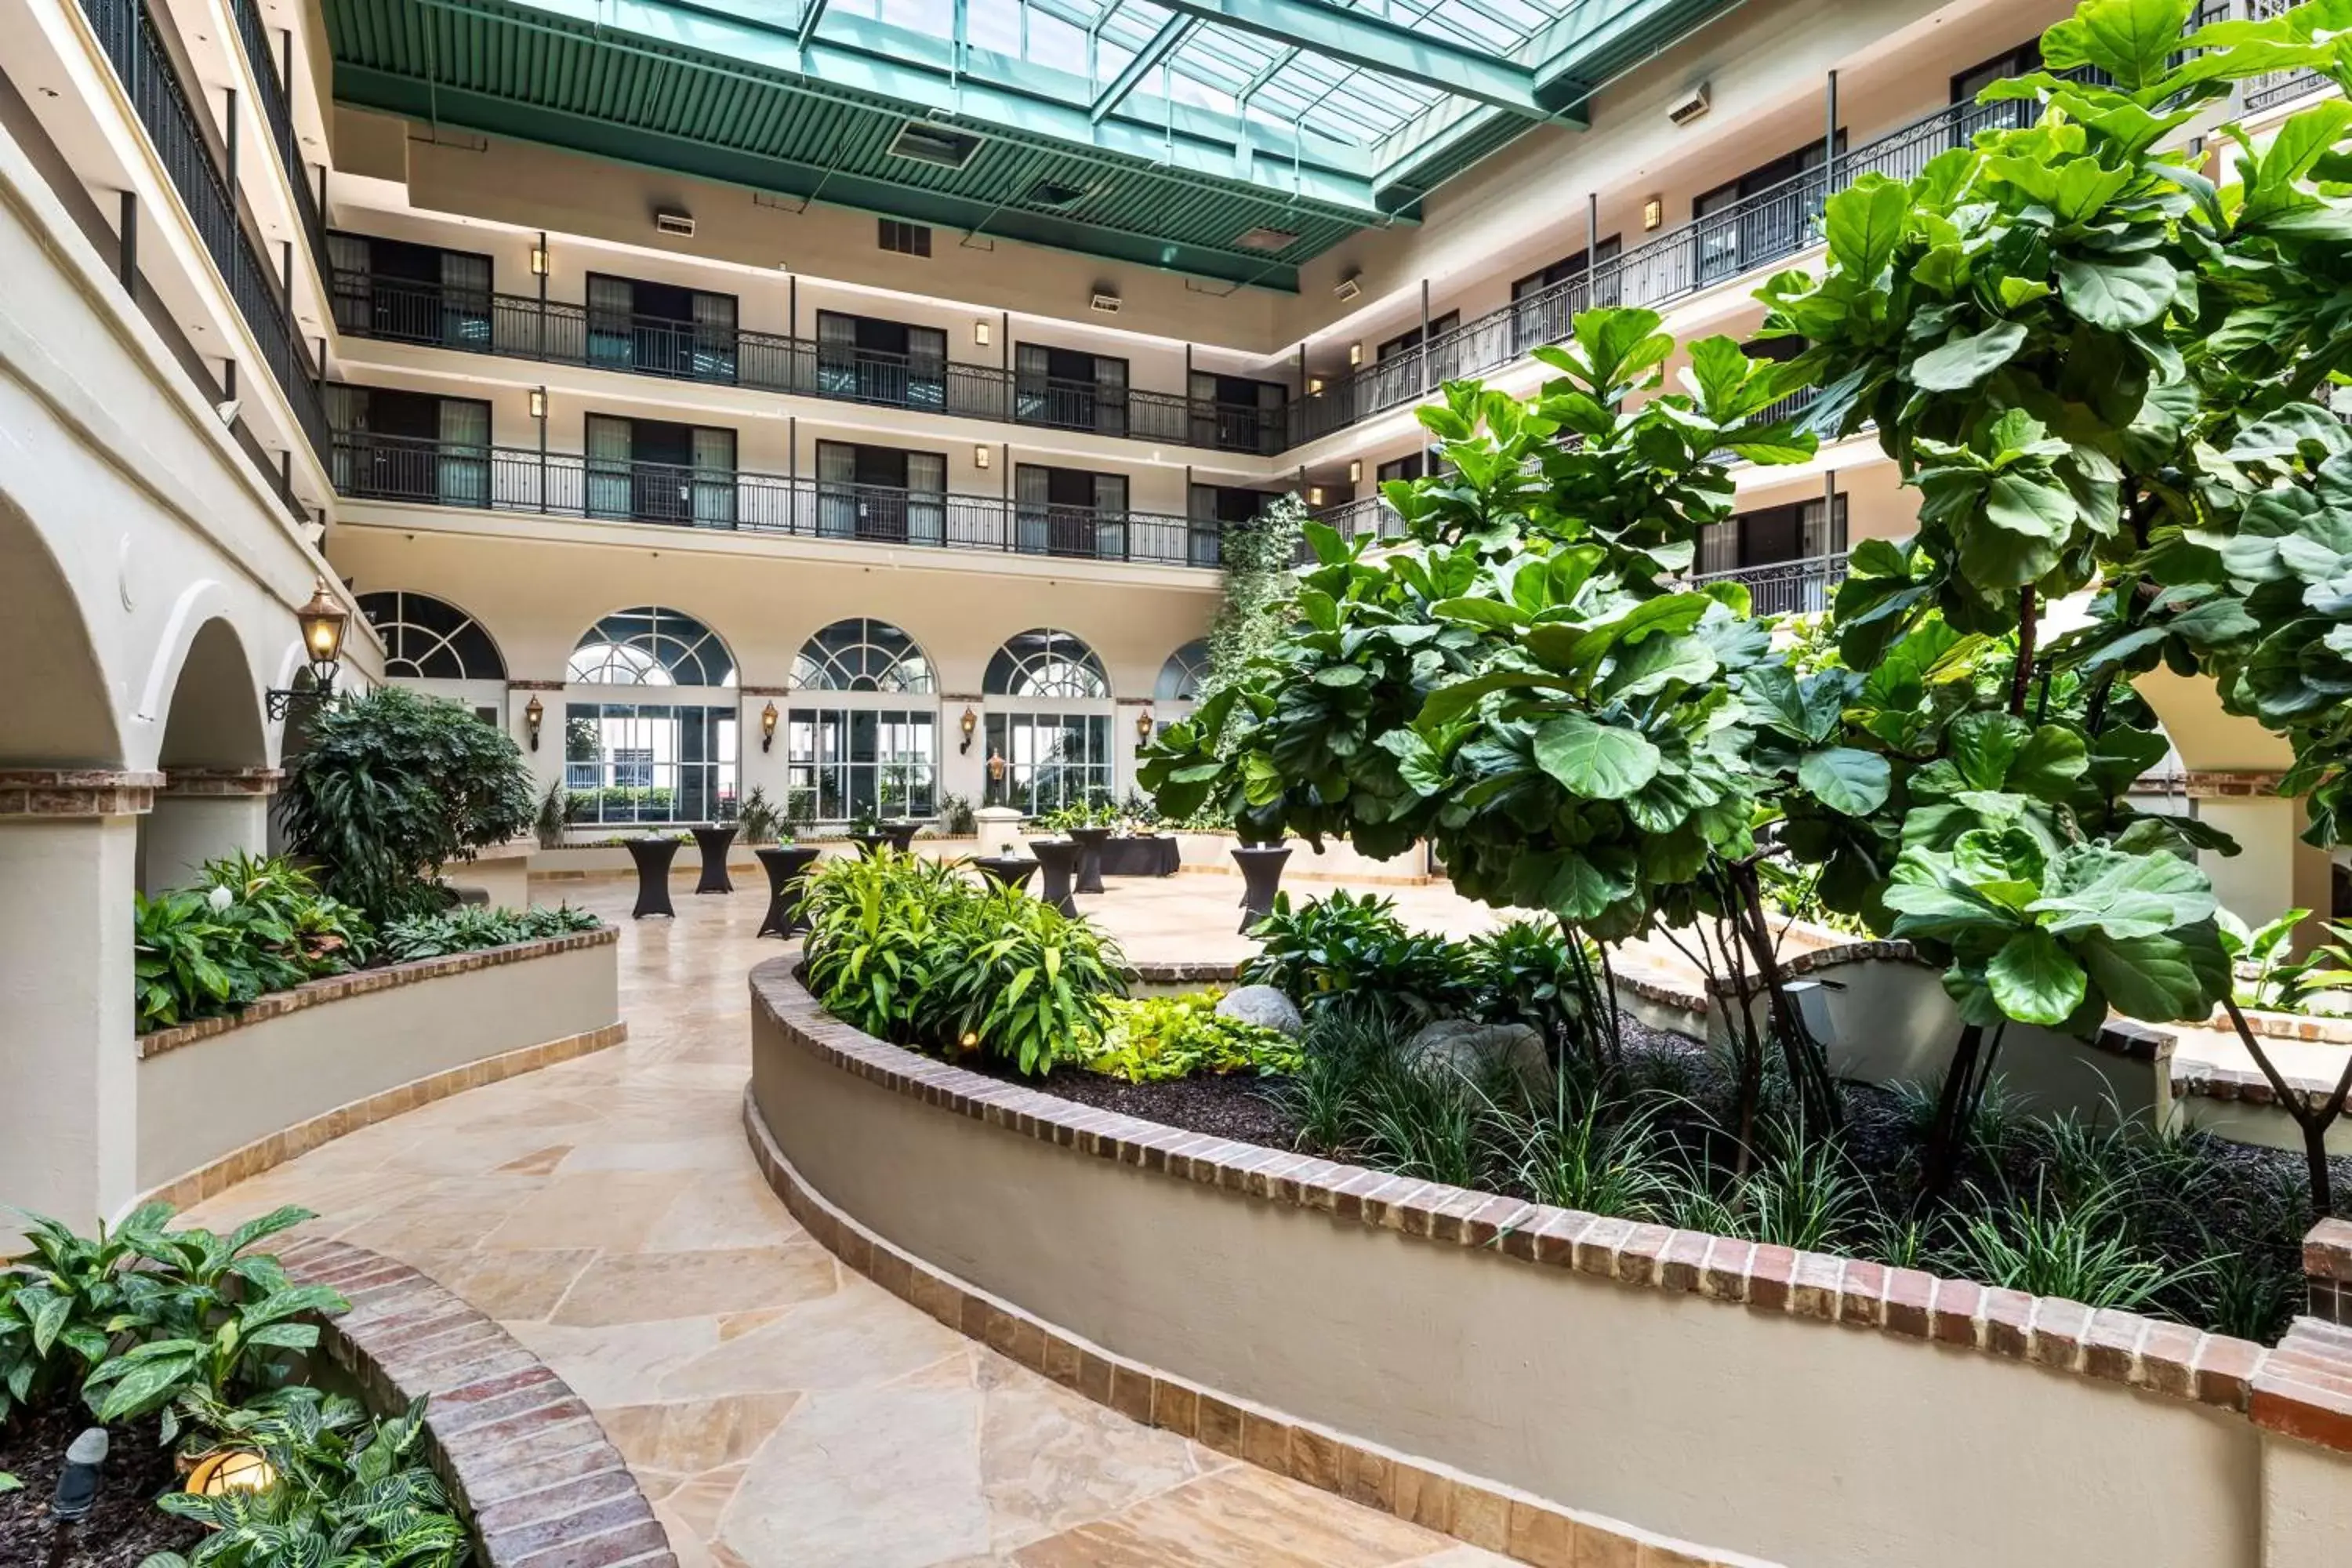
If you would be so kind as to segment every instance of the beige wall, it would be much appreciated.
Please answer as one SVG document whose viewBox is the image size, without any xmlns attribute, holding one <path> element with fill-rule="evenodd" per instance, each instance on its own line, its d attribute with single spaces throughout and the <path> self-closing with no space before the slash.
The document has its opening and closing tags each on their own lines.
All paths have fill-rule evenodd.
<svg viewBox="0 0 2352 1568">
<path fill-rule="evenodd" d="M 898 1245 L 980 1288 L 1127 1357 L 1300 1419 L 1664 1534 L 1795 1564 L 2035 1568 L 2229 1568 L 2258 1563 L 2263 1517 L 2257 1436 L 2241 1418 L 1993 1356 L 1643 1289 L 1401 1236 L 1082 1154 L 914 1101 L 826 1063 L 783 1037 L 754 989 L 753 1096 L 779 1146 L 824 1196 Z"/>
<path fill-rule="evenodd" d="M 520 1048 L 589 1033 L 618 1021 L 617 944 L 606 942 L 361 993 L 237 1026 L 137 1063 L 137 1181 L 142 1191 L 163 1186 L 263 1137 L 393 1088 Z"/>
</svg>

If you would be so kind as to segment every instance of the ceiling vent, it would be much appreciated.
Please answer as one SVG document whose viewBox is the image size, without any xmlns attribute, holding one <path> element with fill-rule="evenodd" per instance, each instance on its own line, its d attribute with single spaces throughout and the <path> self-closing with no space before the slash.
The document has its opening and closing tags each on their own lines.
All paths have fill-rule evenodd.
<svg viewBox="0 0 2352 1568">
<path fill-rule="evenodd" d="M 1339 280 L 1333 291 L 1337 299 L 1343 302 L 1352 302 L 1361 294 L 1360 273 L 1351 271 Z"/>
<path fill-rule="evenodd" d="M 654 216 L 655 226 L 658 233 L 672 237 L 691 238 L 696 233 L 696 222 L 689 214 L 671 209 L 658 209 Z"/>
<path fill-rule="evenodd" d="M 951 170 L 961 170 L 967 165 L 982 145 L 982 137 L 924 121 L 908 121 L 902 126 L 887 150 L 891 155 Z"/>
<path fill-rule="evenodd" d="M 1025 205 L 1054 211 L 1065 210 L 1076 205 L 1090 194 L 1086 188 L 1046 180 L 1038 180 L 1029 188 L 1024 196 Z"/>
<path fill-rule="evenodd" d="M 1267 253 L 1279 253 L 1297 242 L 1300 237 L 1298 233 L 1265 226 L 1257 226 L 1245 231 L 1238 237 L 1236 243 L 1241 248 Z"/>
<path fill-rule="evenodd" d="M 1123 301 L 1118 294 L 1098 289 L 1091 295 L 1090 304 L 1093 310 L 1106 314 L 1118 314 L 1121 309 Z"/>
<path fill-rule="evenodd" d="M 1711 102 L 1711 91 L 1709 84 L 1702 82 L 1688 94 L 1670 107 L 1667 112 L 1671 121 L 1678 126 L 1685 125 L 1703 116 L 1708 111 Z"/>
</svg>

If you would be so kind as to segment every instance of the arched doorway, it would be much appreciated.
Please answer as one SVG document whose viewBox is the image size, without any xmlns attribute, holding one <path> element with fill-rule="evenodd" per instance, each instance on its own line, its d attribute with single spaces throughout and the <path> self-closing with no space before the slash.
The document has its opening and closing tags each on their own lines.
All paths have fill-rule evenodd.
<svg viewBox="0 0 2352 1568">
<path fill-rule="evenodd" d="M 152 812 L 141 824 L 139 886 L 150 894 L 194 883 L 205 862 L 240 852 L 259 853 L 266 848 L 272 774 L 261 698 L 243 641 L 228 621 L 217 617 L 204 622 L 192 640 L 173 689 L 157 759 L 165 780 Z"/>
<path fill-rule="evenodd" d="M 933 664 L 911 637 L 891 622 L 854 616 L 826 626 L 807 640 L 794 661 L 786 727 L 786 818 L 797 824 L 840 824 L 859 820 L 929 818 L 939 812 L 940 723 L 939 686 Z"/>
<path fill-rule="evenodd" d="M 1083 639 L 1055 628 L 1035 628 L 1010 637 L 991 658 L 983 678 L 988 753 L 992 772 L 996 758 L 1004 760 L 1003 779 L 991 786 L 992 800 L 1034 815 L 1080 803 L 1106 804 L 1114 799 L 1113 693 L 1101 660 Z"/>
<path fill-rule="evenodd" d="M 738 677 L 734 658 L 718 634 L 696 617 L 666 606 L 640 606 L 604 616 L 581 637 L 567 665 L 565 696 L 564 752 L 567 806 L 573 826 L 709 824 L 733 816 L 740 777 Z"/>
</svg>

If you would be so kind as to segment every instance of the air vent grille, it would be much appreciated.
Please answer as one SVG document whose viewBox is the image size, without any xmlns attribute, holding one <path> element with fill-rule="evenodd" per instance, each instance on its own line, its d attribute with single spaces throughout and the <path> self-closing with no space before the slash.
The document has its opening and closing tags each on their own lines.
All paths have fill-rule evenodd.
<svg viewBox="0 0 2352 1568">
<path fill-rule="evenodd" d="M 1236 242 L 1241 248 L 1271 254 L 1278 253 L 1287 248 L 1300 237 L 1299 233 L 1264 226 L 1250 228 L 1239 236 Z"/>
<path fill-rule="evenodd" d="M 1026 205 L 1050 210 L 1063 210 L 1076 205 L 1089 194 L 1085 188 L 1046 180 L 1039 180 L 1028 189 L 1025 198 Z"/>
<path fill-rule="evenodd" d="M 924 121 L 909 121 L 903 125 L 887 150 L 892 155 L 951 170 L 963 169 L 976 153 L 983 141 L 980 136 Z"/>
</svg>

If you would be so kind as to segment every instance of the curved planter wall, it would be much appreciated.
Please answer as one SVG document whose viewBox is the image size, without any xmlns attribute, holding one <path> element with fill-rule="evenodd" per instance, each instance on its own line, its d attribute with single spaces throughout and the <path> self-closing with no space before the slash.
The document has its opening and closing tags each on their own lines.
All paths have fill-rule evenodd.
<svg viewBox="0 0 2352 1568">
<path fill-rule="evenodd" d="M 754 970 L 749 1132 L 765 1170 L 814 1233 L 886 1288 L 1081 1391 L 1204 1443 L 1539 1563 L 1727 1562 L 1735 1551 L 1794 1564 L 2311 1568 L 2352 1559 L 2352 1331 L 2300 1327 L 2281 1350 L 1925 1274 L 1550 1209 L 1159 1127 L 970 1074 L 881 1043 L 823 1016 L 781 959 Z"/>
<path fill-rule="evenodd" d="M 561 1378 L 493 1321 L 445 1288 L 405 1265 L 346 1243 L 296 1238 L 278 1253 L 297 1279 L 335 1288 L 352 1304 L 348 1313 L 321 1321 L 323 1352 L 361 1384 L 367 1403 L 379 1412 L 395 1412 L 425 1396 L 428 1458 L 473 1530 L 480 1568 L 677 1568 L 665 1533 L 632 1474 L 585 1404 Z"/>
<path fill-rule="evenodd" d="M 616 930 L 609 928 L 335 976 L 261 998 L 241 1014 L 151 1033 L 138 1039 L 136 1182 L 142 1193 L 184 1206 L 352 1131 L 453 1093 L 618 1043 L 626 1035 L 618 1006 Z"/>
</svg>

